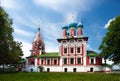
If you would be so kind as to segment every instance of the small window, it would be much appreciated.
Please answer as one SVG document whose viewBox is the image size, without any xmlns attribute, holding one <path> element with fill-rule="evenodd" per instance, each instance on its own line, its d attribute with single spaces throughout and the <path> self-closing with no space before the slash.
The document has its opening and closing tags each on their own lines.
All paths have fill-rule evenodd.
<svg viewBox="0 0 120 81">
<path fill-rule="evenodd" d="M 74 54 L 74 49 L 73 48 L 70 49 L 72 54 L 73 52 Z"/>
<path fill-rule="evenodd" d="M 50 65 L 50 59 L 47 59 L 47 65 Z"/>
<path fill-rule="evenodd" d="M 54 59 L 54 65 L 57 65 L 57 59 Z"/>
<path fill-rule="evenodd" d="M 41 59 L 41 65 L 43 65 L 43 59 Z"/>
<path fill-rule="evenodd" d="M 70 43 L 74 43 L 74 40 L 70 40 Z"/>
<path fill-rule="evenodd" d="M 81 42 L 83 40 L 78 40 L 78 42 Z"/>
<path fill-rule="evenodd" d="M 74 59 L 72 57 L 70 60 L 71 65 L 72 64 L 74 64 Z"/>
<path fill-rule="evenodd" d="M 80 51 L 80 47 L 77 47 L 77 53 L 78 53 L 82 52 Z"/>
<path fill-rule="evenodd" d="M 81 58 L 77 58 L 77 63 L 80 64 L 81 64 Z"/>
<path fill-rule="evenodd" d="M 64 48 L 64 53 L 67 53 L 67 48 Z"/>
<path fill-rule="evenodd" d="M 95 59 L 91 58 L 91 64 L 94 64 L 94 60 Z"/>
<path fill-rule="evenodd" d="M 67 64 L 67 58 L 64 58 L 64 64 Z"/>
<path fill-rule="evenodd" d="M 64 43 L 66 43 L 66 41 L 61 42 Z"/>
</svg>

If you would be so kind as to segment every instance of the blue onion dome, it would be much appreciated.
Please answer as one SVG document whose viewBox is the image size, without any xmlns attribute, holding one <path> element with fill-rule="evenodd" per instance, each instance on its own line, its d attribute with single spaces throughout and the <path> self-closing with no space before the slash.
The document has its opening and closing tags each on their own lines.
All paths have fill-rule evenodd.
<svg viewBox="0 0 120 81">
<path fill-rule="evenodd" d="M 73 27 L 77 27 L 77 23 L 73 22 L 68 25 L 69 28 Z"/>
<path fill-rule="evenodd" d="M 83 28 L 83 26 L 80 22 L 77 26 L 77 28 Z"/>
<path fill-rule="evenodd" d="M 66 29 L 67 31 L 68 27 L 67 25 L 66 25 L 62 27 L 62 29 Z"/>
</svg>

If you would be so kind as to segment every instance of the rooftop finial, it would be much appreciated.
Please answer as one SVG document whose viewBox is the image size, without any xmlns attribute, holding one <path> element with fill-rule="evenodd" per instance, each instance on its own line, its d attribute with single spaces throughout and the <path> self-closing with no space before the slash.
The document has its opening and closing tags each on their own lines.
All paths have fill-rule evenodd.
<svg viewBox="0 0 120 81">
<path fill-rule="evenodd" d="M 75 18 L 72 12 L 72 20 L 74 23 L 74 18 Z"/>
<path fill-rule="evenodd" d="M 38 20 L 38 27 L 40 27 L 40 20 Z"/>
<path fill-rule="evenodd" d="M 82 24 L 81 17 L 78 21 L 79 24 Z"/>
<path fill-rule="evenodd" d="M 67 21 L 65 19 L 64 24 L 67 25 Z"/>
<path fill-rule="evenodd" d="M 38 20 L 38 31 L 40 31 L 40 20 Z"/>
</svg>

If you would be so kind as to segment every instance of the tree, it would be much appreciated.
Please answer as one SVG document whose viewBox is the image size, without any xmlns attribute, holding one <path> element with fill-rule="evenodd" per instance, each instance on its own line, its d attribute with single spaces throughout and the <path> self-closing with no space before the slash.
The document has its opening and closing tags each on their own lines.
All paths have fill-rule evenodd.
<svg viewBox="0 0 120 81">
<path fill-rule="evenodd" d="M 113 19 L 108 27 L 108 30 L 105 37 L 103 39 L 101 44 L 99 48 L 101 51 L 100 55 L 106 59 L 110 59 L 116 64 L 120 64 L 120 16 L 117 16 L 114 20 Z"/>
<path fill-rule="evenodd" d="M 44 67 L 42 66 L 38 66 L 40 72 L 43 72 L 44 71 Z"/>
<path fill-rule="evenodd" d="M 1 6 L 0 9 L 0 65 L 3 65 L 3 69 L 5 64 L 13 64 L 18 62 L 21 50 L 21 43 L 20 43 L 16 41 L 14 41 L 14 39 L 12 35 L 13 31 L 14 31 L 12 27 L 13 21 L 12 23 L 12 19 L 10 19 L 8 15 Z"/>
</svg>

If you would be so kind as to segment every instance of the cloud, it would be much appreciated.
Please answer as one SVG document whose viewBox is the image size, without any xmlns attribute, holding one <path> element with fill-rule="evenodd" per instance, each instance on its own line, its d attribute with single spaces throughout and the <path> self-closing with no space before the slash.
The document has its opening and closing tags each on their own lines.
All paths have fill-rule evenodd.
<svg viewBox="0 0 120 81">
<path fill-rule="evenodd" d="M 69 20 L 74 20 L 69 17 L 71 16 L 72 18 L 72 14 L 76 17 L 74 18 L 76 21 L 76 18 L 78 14 L 78 12 L 79 14 L 80 12 L 79 17 L 81 13 L 82 15 L 83 12 L 91 10 L 94 6 L 95 4 L 96 6 L 96 1 L 98 4 L 98 1 L 94 0 L 91 1 L 87 0 L 33 0 L 34 3 L 39 6 L 42 7 L 53 10 L 62 14 L 65 18 L 66 19 L 68 20 L 65 20 L 69 22 Z"/>
<path fill-rule="evenodd" d="M 17 34 L 28 37 L 29 35 L 29 37 L 34 36 L 34 33 L 25 31 L 17 28 L 14 29 L 14 34 Z"/>
<path fill-rule="evenodd" d="M 32 44 L 28 43 L 29 42 L 24 42 L 24 39 L 22 42 L 23 47 L 22 48 L 24 54 L 23 58 L 24 57 L 30 56 L 31 52 L 30 51 L 32 47 Z"/>
<path fill-rule="evenodd" d="M 16 10 L 21 9 L 22 4 L 18 3 L 21 1 L 19 0 L 1 0 L 1 6 L 7 8 L 7 9 L 11 9 Z"/>
<path fill-rule="evenodd" d="M 24 41 L 23 39 L 15 38 L 15 41 L 21 41 L 22 43 L 22 49 L 24 56 L 23 55 L 24 58 L 28 56 L 30 56 L 30 51 L 32 47 L 32 44 Z"/>
<path fill-rule="evenodd" d="M 99 52 L 99 50 L 92 47 L 91 46 L 90 44 L 87 44 L 87 50 L 91 50 L 97 52 Z"/>
<path fill-rule="evenodd" d="M 108 28 L 108 27 L 113 20 L 115 20 L 115 18 L 110 19 L 107 23 L 107 25 L 106 23 L 104 28 Z"/>
<path fill-rule="evenodd" d="M 72 0 L 34 0 L 34 3 L 41 6 L 51 9 L 56 11 L 63 12 L 65 13 L 70 11 L 70 12 L 75 10 L 76 12 L 76 10 L 80 11 L 84 11 L 89 10 L 92 6 L 90 5 L 93 5 L 96 1 L 95 0 L 91 1 L 85 0 L 74 0 L 76 1 Z"/>
<path fill-rule="evenodd" d="M 45 41 L 45 45 L 46 49 L 45 47 L 46 50 L 44 51 L 49 52 L 59 52 L 59 48 L 58 43 L 57 44 L 49 42 L 50 41 Z M 57 40 L 55 41 L 57 42 Z"/>
</svg>

